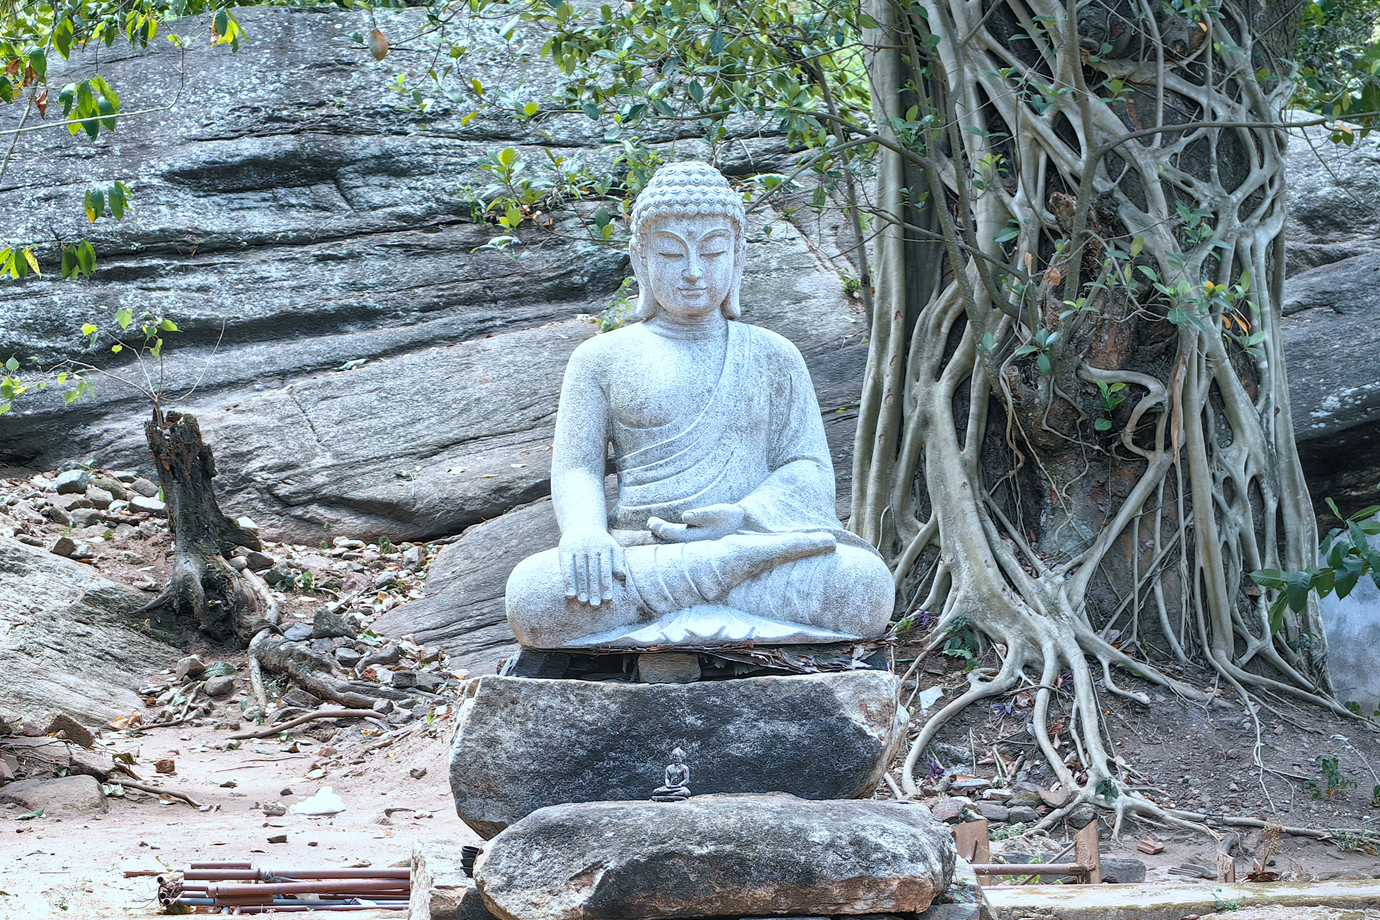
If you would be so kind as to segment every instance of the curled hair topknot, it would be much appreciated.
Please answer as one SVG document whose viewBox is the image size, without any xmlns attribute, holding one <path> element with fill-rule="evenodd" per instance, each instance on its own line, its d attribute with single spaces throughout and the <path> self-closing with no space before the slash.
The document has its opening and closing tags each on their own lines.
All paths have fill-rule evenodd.
<svg viewBox="0 0 1380 920">
<path fill-rule="evenodd" d="M 683 161 L 664 165 L 658 170 L 637 198 L 632 213 L 631 232 L 634 247 L 647 221 L 663 217 L 724 216 L 734 223 L 741 233 L 746 218 L 742 200 L 719 171 L 702 161 Z"/>
</svg>

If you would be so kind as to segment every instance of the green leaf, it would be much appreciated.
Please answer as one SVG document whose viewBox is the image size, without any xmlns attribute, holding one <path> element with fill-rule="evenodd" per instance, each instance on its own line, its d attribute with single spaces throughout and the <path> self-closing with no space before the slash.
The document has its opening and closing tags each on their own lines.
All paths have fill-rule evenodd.
<svg viewBox="0 0 1380 920">
<path fill-rule="evenodd" d="M 16 816 L 16 820 L 30 820 L 41 817 L 44 817 L 45 813 L 43 809 L 27 812 Z"/>
<path fill-rule="evenodd" d="M 94 224 L 105 211 L 105 197 L 103 191 L 99 189 L 91 189 L 86 192 L 84 201 L 85 213 L 88 220 Z"/>
<path fill-rule="evenodd" d="M 1271 605 L 1268 616 L 1268 623 L 1270 631 L 1272 635 L 1278 633 L 1283 626 L 1285 610 L 1285 596 L 1281 593 Z"/>
<path fill-rule="evenodd" d="M 15 357 L 11 356 L 5 363 L 5 369 L 11 373 L 16 373 L 20 368 L 20 364 Z"/>
<path fill-rule="evenodd" d="M 166 332 L 176 332 L 180 331 L 178 326 L 173 321 L 166 319 L 161 319 L 158 324 L 158 328 Z"/>
<path fill-rule="evenodd" d="M 1040 373 L 1045 376 L 1049 376 L 1052 372 L 1052 367 L 1050 359 L 1047 354 L 1041 353 L 1037 359 L 1037 367 Z"/>
<path fill-rule="evenodd" d="M 54 29 L 52 36 L 52 42 L 54 47 L 64 59 L 68 59 L 73 41 L 73 28 L 71 19 L 63 18 Z"/>
<path fill-rule="evenodd" d="M 1099 417 L 1094 422 L 1094 428 L 1099 431 L 1106 431 L 1111 429 L 1114 423 L 1109 419 L 1105 417 Z"/>
<path fill-rule="evenodd" d="M 122 330 L 128 329 L 132 322 L 133 315 L 131 308 L 122 308 L 116 312 L 116 320 Z"/>
<path fill-rule="evenodd" d="M 994 237 L 995 242 L 1001 243 L 1013 240 L 1020 236 L 1020 227 L 1008 227 L 997 233 Z"/>
<path fill-rule="evenodd" d="M 506 167 L 510 167 L 516 162 L 518 155 L 515 148 L 506 148 L 499 152 L 498 157 L 500 164 Z"/>
<path fill-rule="evenodd" d="M 535 116 L 539 110 L 539 104 L 534 102 L 529 102 L 523 105 L 522 110 L 523 114 L 528 118 Z"/>
<path fill-rule="evenodd" d="M 1250 573 L 1250 577 L 1256 584 L 1264 587 L 1279 588 L 1283 586 L 1285 582 L 1285 573 L 1277 569 L 1260 569 Z"/>
<path fill-rule="evenodd" d="M 45 49 L 36 47 L 29 50 L 27 57 L 29 65 L 40 79 L 46 79 L 47 60 Z"/>
</svg>

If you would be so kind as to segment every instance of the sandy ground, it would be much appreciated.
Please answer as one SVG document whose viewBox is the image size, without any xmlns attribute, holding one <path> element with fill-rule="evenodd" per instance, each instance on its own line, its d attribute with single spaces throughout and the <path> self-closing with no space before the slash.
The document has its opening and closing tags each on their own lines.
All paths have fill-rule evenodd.
<svg viewBox="0 0 1380 920">
<path fill-rule="evenodd" d="M 298 868 L 407 865 L 414 842 L 479 843 L 478 839 L 455 815 L 446 778 L 446 751 L 451 722 L 449 713 L 431 724 L 415 724 L 394 735 L 358 736 L 358 729 L 341 730 L 357 737 L 333 757 L 323 756 L 324 743 L 299 744 L 307 735 L 293 733 L 301 751 L 276 738 L 244 742 L 238 750 L 223 750 L 227 732 L 210 727 L 152 728 L 136 738 L 108 732 L 109 751 L 130 751 L 143 766 L 164 756 L 176 760 L 176 774 L 156 777 L 150 767 L 136 768 L 145 781 L 186 794 L 209 809 L 204 811 L 182 803 L 163 805 L 157 797 L 131 791 L 122 798 L 108 798 L 109 812 L 100 816 L 17 819 L 19 809 L 0 809 L 0 919 L 143 917 L 157 915 L 156 881 L 149 877 L 124 878 L 125 871 L 178 869 L 193 861 L 251 861 L 257 868 Z M 342 796 L 348 810 L 330 817 L 266 816 L 260 806 L 268 802 L 292 803 L 303 800 L 327 784 Z M 270 844 L 269 836 L 287 834 L 287 843 Z M 305 778 L 315 768 L 324 771 L 320 778 Z"/>
</svg>

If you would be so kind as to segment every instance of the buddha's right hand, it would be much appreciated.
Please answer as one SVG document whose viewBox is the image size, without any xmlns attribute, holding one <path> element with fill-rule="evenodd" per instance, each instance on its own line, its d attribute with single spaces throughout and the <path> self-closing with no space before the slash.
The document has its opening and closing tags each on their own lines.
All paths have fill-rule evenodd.
<svg viewBox="0 0 1380 920">
<path fill-rule="evenodd" d="M 566 597 L 598 607 L 603 601 L 612 600 L 614 579 L 624 580 L 626 574 L 623 549 L 606 530 L 599 529 L 574 530 L 563 534 L 559 546 L 559 562 L 563 575 Z"/>
</svg>

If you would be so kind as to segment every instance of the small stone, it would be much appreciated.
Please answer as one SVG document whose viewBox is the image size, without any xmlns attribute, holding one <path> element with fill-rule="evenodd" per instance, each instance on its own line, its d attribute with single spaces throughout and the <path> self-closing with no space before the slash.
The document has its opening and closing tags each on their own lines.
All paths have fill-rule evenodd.
<svg viewBox="0 0 1380 920">
<path fill-rule="evenodd" d="M 991 781 L 983 778 L 968 778 L 953 782 L 950 787 L 951 793 L 967 795 L 979 793 L 991 787 Z"/>
<path fill-rule="evenodd" d="M 206 680 L 203 688 L 206 694 L 213 698 L 223 697 L 231 693 L 235 688 L 235 681 L 233 677 L 228 675 L 223 675 L 210 678 Z"/>
<path fill-rule="evenodd" d="M 401 658 L 401 651 L 399 646 L 395 643 L 390 642 L 381 648 L 365 655 L 358 667 L 365 668 L 375 665 L 389 665 L 396 664 Z"/>
<path fill-rule="evenodd" d="M 419 780 L 426 776 L 427 772 L 427 767 L 414 767 L 409 770 L 409 774 L 414 780 Z"/>
<path fill-rule="evenodd" d="M 70 517 L 74 526 L 81 527 L 85 527 L 92 526 L 101 522 L 103 518 L 102 512 L 95 508 L 79 508 L 70 512 Z"/>
<path fill-rule="evenodd" d="M 108 509 L 115 499 L 115 496 L 108 490 L 93 485 L 86 490 L 86 496 L 94 508 L 101 510 Z"/>
<path fill-rule="evenodd" d="M 356 632 L 341 617 L 324 608 L 317 608 L 313 618 L 313 637 L 329 639 L 336 638 L 355 638 Z"/>
<path fill-rule="evenodd" d="M 352 648 L 346 647 L 335 649 L 335 657 L 342 667 L 349 668 L 355 667 L 363 657 L 362 653 Z"/>
<path fill-rule="evenodd" d="M 58 475 L 54 481 L 55 491 L 59 494 L 66 494 L 85 493 L 93 478 L 89 471 L 77 469 L 66 471 Z"/>
<path fill-rule="evenodd" d="M 321 704 L 321 700 L 315 696 L 300 688 L 294 687 L 280 696 L 280 702 L 285 706 L 290 706 L 308 709 L 314 709 Z"/>
<path fill-rule="evenodd" d="M 960 817 L 963 809 L 967 803 L 962 800 L 951 798 L 945 798 L 928 806 L 932 815 L 938 820 L 946 822 L 956 822 Z"/>
<path fill-rule="evenodd" d="M 159 486 L 146 478 L 137 478 L 130 483 L 130 487 L 133 492 L 140 496 L 152 498 L 157 496 L 159 490 Z"/>
<path fill-rule="evenodd" d="M 1074 829 L 1081 829 L 1096 819 L 1096 809 L 1094 805 L 1085 802 L 1074 807 L 1066 816 L 1064 820 L 1068 827 Z"/>
<path fill-rule="evenodd" d="M 422 567 L 423 563 L 423 555 L 421 546 L 413 545 L 406 550 L 403 555 L 403 565 L 408 571 L 415 572 L 419 571 Z"/>
<path fill-rule="evenodd" d="M 290 797 L 296 794 L 291 787 L 283 787 L 280 791 L 280 797 Z"/>
<path fill-rule="evenodd" d="M 1032 824 L 1037 823 L 1040 817 L 1039 813 L 1034 807 L 1026 806 L 1010 806 L 1008 812 L 1008 819 L 1011 823 Z"/>
<path fill-rule="evenodd" d="M 237 518 L 235 523 L 242 529 L 252 532 L 256 532 L 260 529 L 257 523 L 247 516 L 242 516 Z"/>
<path fill-rule="evenodd" d="M 414 671 L 403 669 L 391 671 L 391 678 L 388 683 L 394 688 L 401 690 L 406 690 L 415 688 L 417 684 L 417 675 Z"/>
<path fill-rule="evenodd" d="M 271 844 L 283 844 L 287 843 L 287 834 L 279 834 L 267 838 L 267 842 Z"/>
<path fill-rule="evenodd" d="M 70 558 L 74 555 L 77 544 L 69 537 L 64 535 L 59 537 L 50 549 L 50 552 L 56 555 Z"/>
<path fill-rule="evenodd" d="M 87 728 L 65 713 L 58 713 L 52 717 L 42 734 L 58 737 L 72 742 L 84 748 L 89 749 L 93 747 L 95 740 L 93 733 Z"/>
<path fill-rule="evenodd" d="M 79 508 L 88 508 L 93 507 L 93 503 L 86 497 L 85 493 L 70 493 L 55 496 L 51 502 L 51 504 L 69 513 L 73 510 Z"/>
<path fill-rule="evenodd" d="M 1099 859 L 1103 883 L 1116 884 L 1138 884 L 1145 882 L 1147 870 L 1146 864 L 1140 860 L 1113 858 L 1103 856 Z"/>
<path fill-rule="evenodd" d="M 109 475 L 97 475 L 93 480 L 92 485 L 88 490 L 88 497 L 90 497 L 91 488 L 99 488 L 111 494 L 113 500 L 128 500 L 130 493 L 123 483 Z"/>
<path fill-rule="evenodd" d="M 163 775 L 173 775 L 176 771 L 175 759 L 167 758 L 155 760 L 154 765 L 156 773 Z"/>
<path fill-rule="evenodd" d="M 265 815 L 271 817 L 280 817 L 286 815 L 288 811 L 287 806 L 279 802 L 263 803 L 262 809 Z"/>
<path fill-rule="evenodd" d="M 275 587 L 282 582 L 292 578 L 292 571 L 282 564 L 276 564 L 272 567 L 263 573 L 263 580 L 271 587 Z"/>
<path fill-rule="evenodd" d="M 261 551 L 253 550 L 248 550 L 244 557 L 250 570 L 255 572 L 259 572 L 271 569 L 274 565 L 274 559 Z"/>
<path fill-rule="evenodd" d="M 63 526 L 71 526 L 72 522 L 70 515 L 63 509 L 54 505 L 45 505 L 41 510 L 42 516 L 48 520 Z"/>
<path fill-rule="evenodd" d="M 980 815 L 989 821 L 1003 823 L 1009 820 L 1010 809 L 1006 806 L 987 801 L 979 801 L 973 806 Z"/>
<path fill-rule="evenodd" d="M 123 484 L 128 484 L 133 482 L 139 478 L 137 473 L 130 471 L 109 471 L 109 477 Z"/>
<path fill-rule="evenodd" d="M 397 585 L 399 579 L 397 573 L 392 571 L 386 571 L 379 574 L 376 578 L 374 583 L 375 587 L 380 590 Z"/>
<path fill-rule="evenodd" d="M 229 561 L 229 565 L 234 569 L 238 571 L 243 571 L 248 567 L 247 560 L 243 557 L 237 556 L 231 558 Z"/>
<path fill-rule="evenodd" d="M 416 687 L 420 691 L 428 693 L 436 693 L 440 691 L 445 683 L 445 679 L 435 672 L 418 672 L 416 676 L 417 680 Z"/>
<path fill-rule="evenodd" d="M 156 498 L 138 495 L 130 500 L 130 506 L 133 510 L 146 513 L 158 515 L 164 514 L 166 510 L 166 503 Z"/>
<path fill-rule="evenodd" d="M 206 665 L 203 659 L 197 655 L 191 655 L 180 659 L 175 670 L 175 678 L 177 682 L 182 682 L 199 677 L 206 671 Z"/>
<path fill-rule="evenodd" d="M 638 678 L 642 683 L 655 684 L 673 684 L 692 683 L 700 679 L 701 671 L 697 654 L 668 652 L 666 653 L 645 653 L 638 656 Z"/>
<path fill-rule="evenodd" d="M 297 623 L 289 627 L 283 631 L 284 637 L 290 641 L 305 641 L 311 639 L 313 634 L 313 628 L 311 624 Z"/>
</svg>

